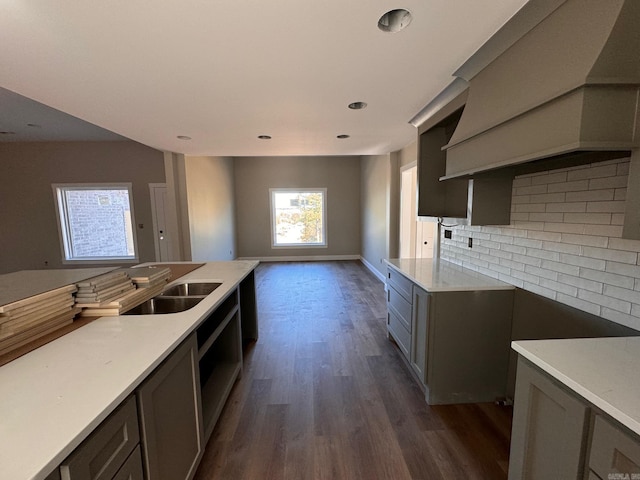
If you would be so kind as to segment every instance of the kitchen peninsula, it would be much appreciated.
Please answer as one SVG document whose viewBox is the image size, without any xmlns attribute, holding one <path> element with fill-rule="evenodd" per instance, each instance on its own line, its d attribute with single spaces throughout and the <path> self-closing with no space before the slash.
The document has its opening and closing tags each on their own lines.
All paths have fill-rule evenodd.
<svg viewBox="0 0 640 480">
<path fill-rule="evenodd" d="M 189 352 L 177 359 L 175 364 L 190 367 L 195 380 L 206 381 L 206 377 L 226 376 L 227 383 L 212 395 L 210 386 L 195 384 L 196 416 L 193 423 L 198 432 L 196 457 L 189 469 L 194 472 L 209 434 L 235 379 L 241 375 L 242 363 L 241 343 L 243 339 L 257 338 L 257 315 L 255 309 L 255 288 L 253 272 L 258 262 L 252 261 L 210 262 L 171 283 L 218 282 L 220 286 L 189 310 L 171 314 L 127 315 L 100 318 L 1 367 L 0 374 L 0 477 L 14 480 L 55 478 L 59 467 L 87 439 L 91 440 L 97 427 L 107 418 L 119 415 L 129 404 L 136 405 L 131 399 L 136 395 L 138 406 L 143 408 L 148 389 L 152 401 L 156 392 L 154 382 L 160 370 L 173 362 L 174 353 Z M 232 362 L 216 353 L 213 357 L 205 350 L 215 344 L 218 338 L 224 339 L 225 344 L 209 350 L 231 355 Z M 151 430 L 145 428 L 145 410 L 139 407 L 142 444 Z M 213 406 L 206 405 L 213 399 L 217 403 Z M 139 455 L 139 446 L 133 451 Z"/>
</svg>

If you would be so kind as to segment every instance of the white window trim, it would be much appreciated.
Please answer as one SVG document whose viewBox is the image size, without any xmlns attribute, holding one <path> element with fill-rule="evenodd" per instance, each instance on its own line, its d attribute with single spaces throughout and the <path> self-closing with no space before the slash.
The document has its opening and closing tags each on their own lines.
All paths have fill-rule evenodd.
<svg viewBox="0 0 640 480">
<path fill-rule="evenodd" d="M 134 264 L 139 263 L 139 254 L 137 238 L 133 196 L 132 183 L 112 182 L 114 183 L 64 183 L 52 184 L 53 194 L 62 259 L 62 264 L 84 265 L 109 264 Z M 90 257 L 74 259 L 74 258 L 69 259 L 67 253 L 65 239 L 69 237 L 68 229 L 68 225 L 61 211 L 60 200 L 58 188 L 89 189 L 127 189 L 129 194 L 130 209 L 132 228 L 132 232 L 134 251 L 134 257 L 130 258 L 118 257 Z"/>
<path fill-rule="evenodd" d="M 327 210 L 327 188 L 269 188 L 270 195 L 271 241 L 271 249 L 303 249 L 328 248 Z M 310 193 L 319 192 L 323 194 L 323 206 L 322 217 L 324 237 L 324 243 L 304 244 L 276 244 L 276 219 L 274 213 L 274 198 L 276 193 L 286 193 L 289 192 L 308 192 Z"/>
</svg>

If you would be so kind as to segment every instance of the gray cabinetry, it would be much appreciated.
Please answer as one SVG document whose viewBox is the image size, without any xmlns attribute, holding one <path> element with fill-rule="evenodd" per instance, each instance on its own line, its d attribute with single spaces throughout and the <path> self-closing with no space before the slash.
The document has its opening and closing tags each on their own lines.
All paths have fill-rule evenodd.
<svg viewBox="0 0 640 480">
<path fill-rule="evenodd" d="M 582 479 L 588 420 L 588 406 L 550 378 L 536 369 L 523 359 L 519 359 L 514 408 L 509 471 L 509 479 Z"/>
<path fill-rule="evenodd" d="M 640 478 L 640 437 L 615 421 L 611 417 L 565 386 L 523 358 L 519 356 L 514 409 L 509 467 L 509 480 L 530 479 L 568 479 L 607 480 L 613 478 L 629 479 Z"/>
<path fill-rule="evenodd" d="M 135 398 L 130 397 L 98 427 L 94 431 L 60 466 L 61 478 L 65 480 L 112 480 L 139 443 L 139 436 L 138 421 Z"/>
<path fill-rule="evenodd" d="M 427 383 L 427 361 L 428 344 L 430 336 L 428 335 L 429 323 L 429 310 L 430 294 L 415 284 L 413 290 L 412 330 L 413 334 L 412 336 L 410 361 L 411 366 L 418 378 L 423 384 Z"/>
<path fill-rule="evenodd" d="M 387 307 L 388 311 L 387 322 L 388 334 L 396 343 L 406 358 L 410 360 L 411 350 L 412 303 L 413 293 L 413 285 L 411 281 L 393 269 L 387 268 Z"/>
<path fill-rule="evenodd" d="M 640 439 L 631 433 L 624 430 L 602 415 L 596 415 L 589 457 L 589 467 L 593 475 L 604 480 L 611 478 L 640 478 Z"/>
<path fill-rule="evenodd" d="M 203 450 L 197 348 L 195 335 L 191 335 L 151 374 L 138 390 L 138 400 L 146 480 L 180 480 L 192 478 L 202 454 Z"/>
<path fill-rule="evenodd" d="M 391 267 L 387 269 L 387 281 L 388 332 L 409 362 L 412 370 L 424 389 L 426 400 L 429 404 L 449 404 L 494 401 L 505 396 L 507 385 L 513 290 L 448 291 L 428 292 Z"/>
<path fill-rule="evenodd" d="M 140 445 L 138 445 L 121 468 L 113 479 L 114 480 L 143 480 L 144 478 L 142 464 L 142 459 Z"/>
</svg>

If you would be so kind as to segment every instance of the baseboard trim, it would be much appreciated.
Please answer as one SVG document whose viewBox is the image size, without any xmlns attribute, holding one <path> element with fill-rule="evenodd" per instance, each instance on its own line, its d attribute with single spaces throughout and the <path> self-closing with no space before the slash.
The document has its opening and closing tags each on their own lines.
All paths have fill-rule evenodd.
<svg viewBox="0 0 640 480">
<path fill-rule="evenodd" d="M 319 255 L 315 256 L 279 256 L 257 257 L 238 257 L 238 260 L 257 260 L 263 262 L 284 262 L 307 261 L 329 261 L 352 260 L 359 260 L 362 258 L 358 255 Z"/>
<path fill-rule="evenodd" d="M 378 278 L 381 282 L 385 283 L 386 281 L 385 275 L 383 274 L 379 271 L 369 262 L 364 258 L 360 256 L 360 260 L 367 269 Z"/>
</svg>

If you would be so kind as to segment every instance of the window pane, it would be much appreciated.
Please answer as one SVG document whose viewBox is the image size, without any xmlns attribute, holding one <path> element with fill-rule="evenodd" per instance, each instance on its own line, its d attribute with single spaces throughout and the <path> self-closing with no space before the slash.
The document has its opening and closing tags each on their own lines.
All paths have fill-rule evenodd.
<svg viewBox="0 0 640 480">
<path fill-rule="evenodd" d="M 131 209 L 130 196 L 128 188 L 108 187 L 83 188 L 75 187 L 59 187 L 58 193 L 60 216 L 62 224 L 65 255 L 67 260 L 99 259 L 103 258 L 116 259 L 136 259 L 133 233 L 133 222 Z"/>
<path fill-rule="evenodd" d="M 325 245 L 324 212 L 324 191 L 272 191 L 272 213 L 274 220 L 274 245 Z"/>
</svg>

